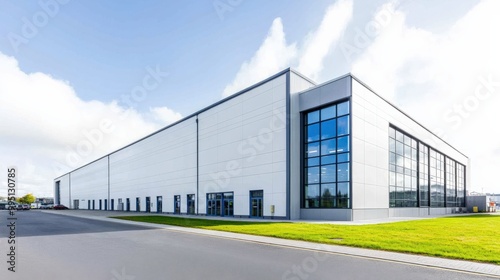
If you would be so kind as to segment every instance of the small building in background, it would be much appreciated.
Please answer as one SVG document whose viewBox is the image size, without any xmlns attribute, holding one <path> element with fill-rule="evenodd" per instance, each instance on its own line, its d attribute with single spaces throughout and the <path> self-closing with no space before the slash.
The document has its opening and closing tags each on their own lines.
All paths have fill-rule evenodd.
<svg viewBox="0 0 500 280">
<path fill-rule="evenodd" d="M 472 196 L 467 196 L 466 201 L 467 211 L 470 212 L 475 212 L 473 207 L 477 207 L 477 211 L 480 212 L 496 212 L 497 209 L 500 204 L 499 205 L 500 199 L 500 195 L 470 195 Z"/>
</svg>

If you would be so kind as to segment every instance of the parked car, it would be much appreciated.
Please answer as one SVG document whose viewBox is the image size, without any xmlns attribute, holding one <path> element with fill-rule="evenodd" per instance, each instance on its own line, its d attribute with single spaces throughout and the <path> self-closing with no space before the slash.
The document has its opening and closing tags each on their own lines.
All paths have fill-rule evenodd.
<svg viewBox="0 0 500 280">
<path fill-rule="evenodd" d="M 6 201 L 0 201 L 0 210 L 8 210 L 8 202 Z"/>
<path fill-rule="evenodd" d="M 16 207 L 17 210 L 23 210 L 23 205 L 21 204 L 17 204 Z"/>
<path fill-rule="evenodd" d="M 30 210 L 30 205 L 28 204 L 22 204 L 22 210 Z"/>
<path fill-rule="evenodd" d="M 53 208 L 53 204 L 42 204 L 39 209 L 51 209 Z"/>
<path fill-rule="evenodd" d="M 63 205 L 55 205 L 53 208 L 53 209 L 58 210 L 65 210 L 69 209 L 69 208 Z"/>
</svg>

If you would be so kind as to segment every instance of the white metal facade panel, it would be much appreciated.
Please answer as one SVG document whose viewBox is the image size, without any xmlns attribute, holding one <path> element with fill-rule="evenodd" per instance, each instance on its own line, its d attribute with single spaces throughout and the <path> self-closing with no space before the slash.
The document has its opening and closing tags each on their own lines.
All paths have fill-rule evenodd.
<svg viewBox="0 0 500 280">
<path fill-rule="evenodd" d="M 196 118 L 192 117 L 129 146 L 110 155 L 110 199 L 115 199 L 115 210 L 119 198 L 124 202 L 129 198 L 131 211 L 136 211 L 136 196 L 141 199 L 141 211 L 145 210 L 146 196 L 151 198 L 151 212 L 157 212 L 156 196 L 162 196 L 162 212 L 174 212 L 174 195 L 181 195 L 181 212 L 186 213 L 186 206 L 187 194 L 196 194 Z"/>
<path fill-rule="evenodd" d="M 206 214 L 206 194 L 218 192 L 234 192 L 234 216 L 249 216 L 249 191 L 254 190 L 264 190 L 264 204 L 263 211 L 265 216 L 286 216 L 286 200 L 280 197 L 286 195 L 286 73 L 223 103 L 199 114 L 199 146 L 200 214 Z M 271 205 L 275 205 L 275 214 L 270 213 Z"/>
<path fill-rule="evenodd" d="M 74 171 L 71 174 L 72 202 L 75 200 L 79 200 L 79 209 L 88 209 L 88 200 L 95 200 L 96 209 L 98 209 L 98 202 L 101 198 L 104 204 L 104 199 L 108 199 L 108 158 L 104 157 L 92 163 Z M 92 201 L 91 206 L 92 208 Z"/>
</svg>

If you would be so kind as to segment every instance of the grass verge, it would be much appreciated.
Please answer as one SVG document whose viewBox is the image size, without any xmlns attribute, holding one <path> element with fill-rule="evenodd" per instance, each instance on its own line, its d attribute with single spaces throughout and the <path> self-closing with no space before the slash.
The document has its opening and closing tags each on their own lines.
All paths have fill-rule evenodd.
<svg viewBox="0 0 500 280">
<path fill-rule="evenodd" d="M 471 216 L 450 217 L 371 225 L 340 225 L 303 223 L 273 222 L 268 223 L 198 219 L 162 216 L 137 216 L 113 217 L 117 219 L 178 226 L 256 235 L 306 241 L 328 244 L 340 245 L 434 256 L 500 264 L 500 216 L 482 215 L 473 215 Z"/>
</svg>

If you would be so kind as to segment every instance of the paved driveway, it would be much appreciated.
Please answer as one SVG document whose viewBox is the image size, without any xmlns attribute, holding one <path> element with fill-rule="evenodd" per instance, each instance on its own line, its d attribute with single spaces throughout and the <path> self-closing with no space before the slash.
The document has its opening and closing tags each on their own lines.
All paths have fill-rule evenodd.
<svg viewBox="0 0 500 280">
<path fill-rule="evenodd" d="M 86 279 L 129 280 L 138 279 L 294 279 L 427 279 L 485 279 L 485 277 L 451 271 L 370 259 L 317 252 L 202 235 L 103 221 L 45 213 L 37 211 L 26 211 L 17 213 L 17 232 L 16 273 L 7 271 L 7 227 L 3 226 L 0 230 L 0 279 Z M 7 211 L 0 211 L 0 222 L 7 223 Z"/>
</svg>

